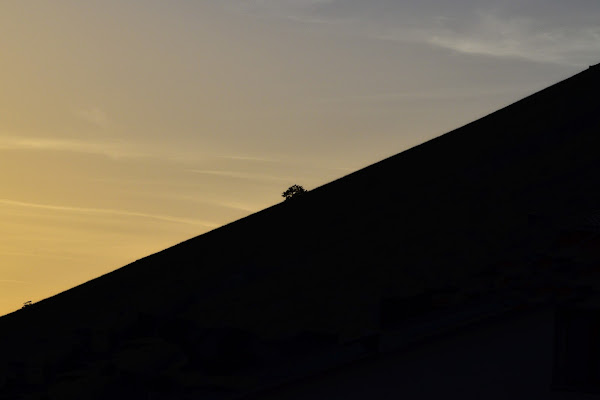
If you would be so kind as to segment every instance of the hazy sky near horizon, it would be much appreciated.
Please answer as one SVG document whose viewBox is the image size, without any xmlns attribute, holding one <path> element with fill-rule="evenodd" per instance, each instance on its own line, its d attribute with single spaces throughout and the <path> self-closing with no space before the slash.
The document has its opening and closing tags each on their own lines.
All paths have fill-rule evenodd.
<svg viewBox="0 0 600 400">
<path fill-rule="evenodd" d="M 0 216 L 0 315 L 19 308 L 26 300 L 38 301 L 140 258 L 281 201 L 281 192 L 294 183 L 311 189 L 449 131 L 600 62 L 600 3 L 596 0 L 539 0 L 523 1 L 425 0 L 405 2 L 393 0 L 190 0 L 15 1 L 0 2 Z"/>
</svg>

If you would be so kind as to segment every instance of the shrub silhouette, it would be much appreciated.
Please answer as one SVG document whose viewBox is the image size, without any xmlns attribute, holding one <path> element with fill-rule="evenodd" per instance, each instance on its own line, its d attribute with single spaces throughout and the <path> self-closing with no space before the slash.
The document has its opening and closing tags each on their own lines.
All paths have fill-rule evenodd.
<svg viewBox="0 0 600 400">
<path fill-rule="evenodd" d="M 294 185 L 292 186 L 282 193 L 282 197 L 284 197 L 286 201 L 299 196 L 307 192 L 302 186 L 298 185 Z"/>
</svg>

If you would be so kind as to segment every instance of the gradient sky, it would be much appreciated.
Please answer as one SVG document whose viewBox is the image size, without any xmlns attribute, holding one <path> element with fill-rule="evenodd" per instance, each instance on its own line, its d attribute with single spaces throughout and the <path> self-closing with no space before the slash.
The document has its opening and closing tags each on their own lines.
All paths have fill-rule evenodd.
<svg viewBox="0 0 600 400">
<path fill-rule="evenodd" d="M 106 0 L 98 1 L 54 0 L 0 1 L 0 254 L 0 315 L 17 309 L 27 300 L 35 302 L 153 253 L 284 200 L 280 193 L 293 184 L 300 184 L 309 190 L 462 125 L 600 62 L 600 3 L 596 0 L 494 0 L 424 0 L 405 2 L 394 0 Z"/>
</svg>

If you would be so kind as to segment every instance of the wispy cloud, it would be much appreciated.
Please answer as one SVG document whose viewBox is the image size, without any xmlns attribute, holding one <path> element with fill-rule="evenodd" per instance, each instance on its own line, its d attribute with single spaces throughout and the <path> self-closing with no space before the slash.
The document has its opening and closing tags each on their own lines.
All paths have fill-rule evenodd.
<svg viewBox="0 0 600 400">
<path fill-rule="evenodd" d="M 442 26 L 437 27 L 427 34 L 421 32 L 423 39 L 431 44 L 464 53 L 485 55 L 490 56 L 519 58 L 531 61 L 575 65 L 579 65 L 594 61 L 600 51 L 600 26 L 577 26 L 553 25 L 548 21 L 517 15 L 504 15 L 491 11 L 479 11 L 471 22 L 458 27 Z"/>
<path fill-rule="evenodd" d="M 194 169 L 189 171 L 191 172 L 204 175 L 209 175 L 218 176 L 226 178 L 242 179 L 251 180 L 272 181 L 285 182 L 291 179 L 288 177 L 281 177 L 272 175 L 260 174 L 244 172 L 234 171 L 212 170 L 198 170 Z"/>
<path fill-rule="evenodd" d="M 228 200 L 212 200 L 205 197 L 201 197 L 192 195 L 186 195 L 170 193 L 163 193 L 158 196 L 163 198 L 167 198 L 171 199 L 188 201 L 202 204 L 210 206 L 245 212 L 254 213 L 262 207 L 258 205 L 253 206 L 243 203 L 227 201 Z"/>
<path fill-rule="evenodd" d="M 573 16 L 570 23 L 562 21 L 555 16 L 516 12 L 508 9 L 502 10 L 494 8 L 474 7 L 457 16 L 434 15 L 421 15 L 418 21 L 399 21 L 395 23 L 387 19 L 375 25 L 372 21 L 365 21 L 365 34 L 384 40 L 392 41 L 422 43 L 466 54 L 515 59 L 572 66 L 583 66 L 597 61 L 600 50 L 600 24 L 587 22 L 583 16 Z M 600 9 L 597 14 L 600 19 Z"/>
<path fill-rule="evenodd" d="M 3 256 L 29 257 L 33 258 L 42 259 L 47 259 L 70 260 L 78 260 L 85 259 L 86 255 L 75 256 L 71 256 L 64 254 L 55 254 L 47 252 L 41 252 L 37 250 L 33 252 L 28 252 L 0 251 L 0 255 Z"/>
<path fill-rule="evenodd" d="M 450 91 L 416 91 L 377 93 L 323 98 L 317 100 L 323 103 L 350 103 L 355 102 L 359 103 L 372 102 L 385 102 L 383 103 L 420 100 L 450 100 L 458 98 L 476 98 L 488 96 L 495 96 L 507 94 L 521 93 L 524 87 L 516 85 L 503 85 L 489 88 L 457 88 Z"/>
<path fill-rule="evenodd" d="M 0 279 L 0 283 L 8 283 L 25 284 L 31 284 L 31 282 L 19 280 L 14 280 Z"/>
<path fill-rule="evenodd" d="M 0 199 L 0 204 L 11 206 L 31 208 L 42 209 L 52 211 L 74 213 L 79 213 L 91 215 L 105 215 L 131 217 L 135 217 L 169 222 L 203 226 L 213 228 L 220 226 L 219 224 L 212 222 L 189 218 L 171 216 L 167 215 L 150 214 L 146 213 L 132 211 L 113 209 L 90 208 L 53 205 L 18 201 L 7 199 Z"/>
<path fill-rule="evenodd" d="M 573 0 L 573 5 L 556 0 L 538 1 L 525 4 L 521 1 L 511 0 L 503 2 L 463 0 L 453 2 L 451 6 L 444 0 L 432 0 L 417 4 L 387 0 L 373 0 L 368 2 L 323 0 L 290 0 L 286 1 L 268 0 L 230 0 L 236 7 L 238 11 L 301 21 L 308 23 L 335 24 L 336 34 L 341 33 L 338 22 L 345 21 L 344 32 L 354 35 L 360 35 L 386 40 L 419 43 L 451 50 L 466 54 L 516 59 L 573 66 L 581 66 L 598 62 L 600 47 L 600 3 Z"/>
<path fill-rule="evenodd" d="M 220 155 L 216 157 L 218 158 L 242 161 L 249 161 L 267 163 L 281 163 L 282 161 L 278 159 L 262 157 L 245 156 L 231 155 Z"/>
<path fill-rule="evenodd" d="M 0 136 L 0 150 L 36 150 L 59 151 L 102 155 L 113 158 L 134 157 L 143 157 L 145 154 L 132 150 L 132 146 L 123 143 L 115 142 L 97 142 L 80 140 L 66 139 L 38 138 L 26 138 L 11 136 Z"/>
</svg>

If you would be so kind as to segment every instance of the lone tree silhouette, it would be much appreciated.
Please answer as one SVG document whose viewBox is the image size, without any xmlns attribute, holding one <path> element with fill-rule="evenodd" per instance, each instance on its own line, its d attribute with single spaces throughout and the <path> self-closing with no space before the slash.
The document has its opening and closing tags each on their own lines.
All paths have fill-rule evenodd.
<svg viewBox="0 0 600 400">
<path fill-rule="evenodd" d="M 302 186 L 298 185 L 294 185 L 292 186 L 282 193 L 282 197 L 284 197 L 286 201 L 299 196 L 307 192 Z"/>
</svg>

